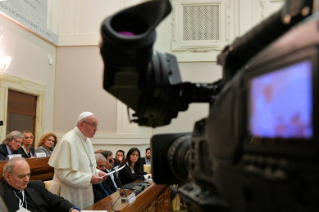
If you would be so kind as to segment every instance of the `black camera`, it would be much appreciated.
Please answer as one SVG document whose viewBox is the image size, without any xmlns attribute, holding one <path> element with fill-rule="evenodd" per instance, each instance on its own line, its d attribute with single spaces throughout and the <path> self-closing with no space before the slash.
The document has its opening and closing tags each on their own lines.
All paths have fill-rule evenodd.
<svg viewBox="0 0 319 212">
<path fill-rule="evenodd" d="M 210 112 L 208 117 L 195 123 L 193 132 L 156 135 L 151 139 L 153 179 L 156 184 L 180 184 L 179 194 L 186 203 L 189 211 L 319 211 L 318 135 L 316 129 L 318 120 L 316 112 L 318 105 L 318 85 L 319 15 L 315 12 L 319 1 L 311 0 L 302 0 L 286 1 L 283 8 L 226 47 L 218 57 L 218 64 L 223 65 L 223 76 L 221 80 L 208 84 L 194 84 L 182 81 L 178 69 L 176 58 L 169 54 L 153 51 L 152 46 L 155 40 L 155 27 L 171 12 L 171 6 L 168 0 L 152 0 L 121 11 L 109 17 L 102 23 L 101 32 L 102 37 L 100 46 L 104 64 L 104 89 L 113 95 L 135 111 L 132 121 L 142 126 L 158 127 L 169 124 L 172 118 L 176 118 L 179 111 L 185 111 L 192 102 L 206 102 L 210 104 Z"/>
</svg>

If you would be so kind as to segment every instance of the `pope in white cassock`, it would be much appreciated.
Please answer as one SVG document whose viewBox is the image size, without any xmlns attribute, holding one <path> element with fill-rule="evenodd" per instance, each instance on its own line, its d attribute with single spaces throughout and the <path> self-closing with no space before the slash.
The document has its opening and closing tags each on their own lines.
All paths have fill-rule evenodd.
<svg viewBox="0 0 319 212">
<path fill-rule="evenodd" d="M 91 112 L 84 112 L 79 115 L 77 126 L 62 137 L 55 148 L 48 163 L 50 166 L 54 167 L 54 177 L 49 189 L 53 193 L 58 195 L 68 200 L 72 203 L 76 205 L 81 209 L 83 209 L 94 203 L 94 199 L 92 187 L 92 184 L 97 184 L 106 179 L 108 175 L 104 172 L 96 169 L 96 161 L 92 144 L 89 138 L 93 138 L 97 130 L 98 120 Z"/>
</svg>

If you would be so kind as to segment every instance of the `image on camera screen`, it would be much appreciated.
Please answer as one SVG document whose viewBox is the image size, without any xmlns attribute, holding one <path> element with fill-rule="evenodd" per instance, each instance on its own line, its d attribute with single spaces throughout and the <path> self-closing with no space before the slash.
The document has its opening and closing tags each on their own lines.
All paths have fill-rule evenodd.
<svg viewBox="0 0 319 212">
<path fill-rule="evenodd" d="M 312 120 L 313 106 L 312 75 L 312 64 L 309 60 L 298 63 L 252 78 L 250 82 L 250 107 L 249 126 L 251 135 L 259 137 L 273 138 L 311 139 L 313 135 L 313 124 Z"/>
</svg>

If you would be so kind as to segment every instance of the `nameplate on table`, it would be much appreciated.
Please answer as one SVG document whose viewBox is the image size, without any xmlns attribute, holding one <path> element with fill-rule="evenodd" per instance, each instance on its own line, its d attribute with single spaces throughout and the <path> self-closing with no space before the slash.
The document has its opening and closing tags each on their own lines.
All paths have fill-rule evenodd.
<svg viewBox="0 0 319 212">
<path fill-rule="evenodd" d="M 134 202 L 136 201 L 136 197 L 135 193 L 131 193 L 128 197 L 127 195 L 129 205 L 130 205 Z"/>
<path fill-rule="evenodd" d="M 22 155 L 20 154 L 10 154 L 12 155 L 8 155 L 7 158 L 9 160 L 15 157 L 22 157 Z"/>
<path fill-rule="evenodd" d="M 47 157 L 45 152 L 38 152 L 40 153 L 35 153 L 36 158 L 40 158 Z"/>
</svg>

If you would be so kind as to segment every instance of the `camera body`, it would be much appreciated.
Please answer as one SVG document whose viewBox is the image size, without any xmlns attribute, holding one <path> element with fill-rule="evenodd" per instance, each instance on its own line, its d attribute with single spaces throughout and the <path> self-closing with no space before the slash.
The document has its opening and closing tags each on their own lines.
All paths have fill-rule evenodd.
<svg viewBox="0 0 319 212">
<path fill-rule="evenodd" d="M 200 120 L 195 123 L 193 132 L 156 135 L 151 139 L 153 179 L 156 184 L 180 184 L 179 193 L 190 211 L 319 211 L 319 185 L 318 155 L 319 145 L 317 128 L 318 124 L 318 81 L 319 14 L 310 15 L 316 1 L 306 0 L 287 1 L 282 9 L 225 48 L 218 58 L 218 63 L 223 66 L 223 78 L 211 84 L 195 84 L 182 82 L 178 69 L 177 60 L 173 55 L 152 51 L 152 44 L 155 40 L 155 29 L 158 23 L 165 18 L 171 9 L 169 1 L 152 0 L 124 10 L 109 17 L 104 21 L 101 28 L 102 38 L 100 47 L 104 63 L 104 88 L 135 111 L 133 122 L 143 126 L 157 127 L 169 124 L 172 118 L 176 118 L 179 111 L 185 111 L 191 102 L 205 102 L 210 103 L 209 117 Z"/>
<path fill-rule="evenodd" d="M 191 160 L 194 165 L 190 165 L 190 173 L 194 181 L 179 189 L 181 196 L 188 202 L 192 211 L 317 211 L 319 206 L 316 200 L 319 196 L 318 147 L 317 117 L 318 99 L 318 69 L 319 33 L 318 28 L 319 20 L 309 20 L 290 31 L 269 46 L 244 66 L 222 89 L 218 98 L 212 106 L 205 127 L 205 136 L 201 139 L 194 138 L 190 146 L 191 152 L 197 160 Z M 273 88 L 273 97 L 268 106 L 263 102 L 261 111 L 256 112 L 260 99 L 268 96 L 262 93 L 270 84 Z M 204 160 L 198 157 L 202 154 L 210 155 L 212 168 L 208 169 Z M 195 148 L 201 145 L 209 148 L 208 154 L 201 148 Z M 216 188 L 206 188 L 210 184 Z M 266 125 L 267 129 L 258 129 Z M 211 174 L 206 174 L 207 170 L 211 170 Z M 266 113 L 270 109 L 272 113 Z M 257 122 L 263 122 L 259 126 Z M 196 196 L 200 193 L 200 199 Z"/>
</svg>

